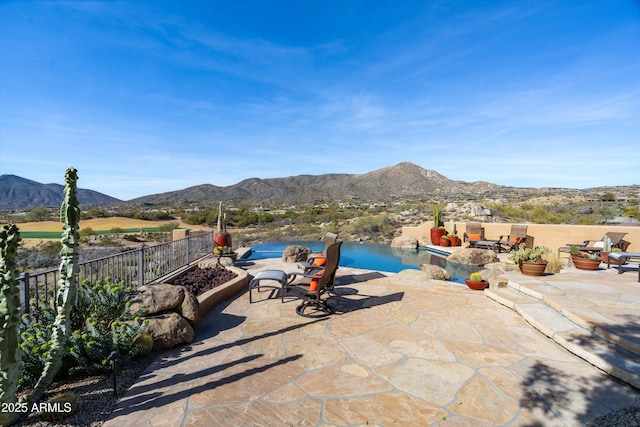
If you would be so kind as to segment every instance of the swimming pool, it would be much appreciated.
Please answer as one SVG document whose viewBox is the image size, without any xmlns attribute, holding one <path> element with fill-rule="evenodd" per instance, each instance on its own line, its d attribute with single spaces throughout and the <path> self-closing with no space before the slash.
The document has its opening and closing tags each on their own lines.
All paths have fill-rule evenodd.
<svg viewBox="0 0 640 427">
<path fill-rule="evenodd" d="M 420 264 L 429 264 L 439 266 L 447 270 L 452 276 L 451 280 L 457 283 L 464 283 L 464 279 L 472 272 L 479 269 L 447 262 L 446 256 L 424 249 L 411 250 L 378 244 L 353 242 L 343 242 L 341 247 L 340 266 L 395 273 L 405 269 L 420 269 Z M 285 248 L 292 245 L 298 245 L 310 248 L 314 252 L 321 252 L 324 246 L 324 241 L 297 241 L 295 242 L 276 242 L 259 244 L 252 246 L 252 251 L 246 259 L 251 260 L 274 258 L 280 258 Z"/>
</svg>

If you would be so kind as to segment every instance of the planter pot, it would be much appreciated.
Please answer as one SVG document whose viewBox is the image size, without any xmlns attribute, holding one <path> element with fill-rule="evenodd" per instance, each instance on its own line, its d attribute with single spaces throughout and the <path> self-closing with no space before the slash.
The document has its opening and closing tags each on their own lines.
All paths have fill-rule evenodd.
<svg viewBox="0 0 640 427">
<path fill-rule="evenodd" d="M 214 246 L 227 247 L 231 248 L 232 246 L 232 238 L 229 232 L 219 232 L 214 235 Z"/>
<path fill-rule="evenodd" d="M 542 276 L 544 273 L 546 268 L 547 262 L 520 262 L 520 269 L 523 275 L 534 276 Z"/>
<path fill-rule="evenodd" d="M 606 263 L 608 262 L 608 256 L 610 252 L 605 251 L 601 251 L 600 253 L 601 257 L 600 256 L 601 262 Z M 617 260 L 613 259 L 611 259 L 610 262 L 611 265 L 619 265 L 619 263 Z M 626 264 L 626 260 L 623 264 L 623 265 Z"/>
<path fill-rule="evenodd" d="M 471 289 L 476 290 L 482 290 L 486 288 L 488 286 L 488 282 L 485 280 L 478 282 L 472 281 L 468 279 L 464 279 L 467 286 Z"/>
<path fill-rule="evenodd" d="M 590 270 L 588 271 L 596 270 L 599 266 L 601 262 L 601 258 L 594 259 L 586 258 L 571 256 L 572 261 L 574 265 L 577 269 L 584 270 Z"/>
<path fill-rule="evenodd" d="M 432 228 L 430 231 L 430 237 L 432 245 L 439 245 L 442 237 L 446 232 L 446 230 L 444 229 L 436 228 Z"/>
<path fill-rule="evenodd" d="M 445 237 L 442 237 L 440 240 L 440 246 L 441 246 L 445 247 L 450 246 L 451 243 L 449 239 Z"/>
<path fill-rule="evenodd" d="M 448 238 L 450 242 L 450 246 L 458 246 L 461 244 L 460 239 L 456 236 L 450 236 Z"/>
</svg>

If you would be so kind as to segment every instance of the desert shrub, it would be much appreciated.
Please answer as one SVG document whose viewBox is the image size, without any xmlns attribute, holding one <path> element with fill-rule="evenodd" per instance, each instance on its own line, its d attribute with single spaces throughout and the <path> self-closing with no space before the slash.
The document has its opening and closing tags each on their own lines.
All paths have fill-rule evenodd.
<svg viewBox="0 0 640 427">
<path fill-rule="evenodd" d="M 80 230 L 80 235 L 81 237 L 85 237 L 92 236 L 98 234 L 90 227 L 85 227 Z"/>
<path fill-rule="evenodd" d="M 78 300 L 71 313 L 71 334 L 65 345 L 62 367 L 58 376 L 79 373 L 91 373 L 107 371 L 111 365 L 107 359 L 113 350 L 121 354 L 121 362 L 125 363 L 134 356 L 133 342 L 137 336 L 143 333 L 146 325 L 130 309 L 128 300 L 133 288 L 125 286 L 123 282 L 114 282 L 109 278 L 92 284 L 84 280 L 78 291 Z M 46 301 L 51 295 L 44 296 L 39 304 L 33 305 L 33 315 L 25 314 L 21 320 L 20 346 L 23 360 L 23 375 L 19 386 L 22 388 L 31 386 L 39 379 L 48 355 L 55 316 L 55 311 Z"/>
<path fill-rule="evenodd" d="M 179 227 L 179 223 L 177 222 L 170 222 L 172 223 L 164 224 L 158 227 L 159 232 L 164 232 L 162 233 L 171 232 L 175 229 L 178 229 Z"/>
<path fill-rule="evenodd" d="M 125 232 L 125 230 L 120 227 L 112 227 L 109 231 L 110 234 L 124 234 Z"/>
</svg>

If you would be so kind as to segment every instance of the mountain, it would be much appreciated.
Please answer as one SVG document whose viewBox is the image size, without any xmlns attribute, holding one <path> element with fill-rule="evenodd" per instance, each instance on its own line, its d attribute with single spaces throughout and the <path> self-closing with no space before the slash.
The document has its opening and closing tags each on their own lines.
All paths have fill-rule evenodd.
<svg viewBox="0 0 640 427">
<path fill-rule="evenodd" d="M 432 170 L 427 170 L 406 161 L 396 165 L 363 174 L 345 174 L 301 175 L 282 178 L 265 179 L 251 178 L 231 186 L 223 187 L 206 184 L 191 187 L 181 190 L 141 197 L 128 201 L 133 204 L 162 204 L 176 202 L 196 202 L 221 200 L 257 204 L 298 204 L 320 202 L 359 200 L 364 202 L 402 200 L 412 198 L 422 198 L 431 194 L 468 194 L 495 190 L 503 187 L 482 181 L 469 183 L 461 181 L 453 181 Z"/>
<path fill-rule="evenodd" d="M 60 207 L 64 197 L 64 186 L 57 184 L 43 184 L 17 176 L 16 175 L 0 175 L 0 209 L 32 209 L 36 207 Z M 78 189 L 77 194 L 78 200 L 81 205 L 108 205 L 120 203 L 120 200 L 92 190 L 82 189 Z"/>
</svg>

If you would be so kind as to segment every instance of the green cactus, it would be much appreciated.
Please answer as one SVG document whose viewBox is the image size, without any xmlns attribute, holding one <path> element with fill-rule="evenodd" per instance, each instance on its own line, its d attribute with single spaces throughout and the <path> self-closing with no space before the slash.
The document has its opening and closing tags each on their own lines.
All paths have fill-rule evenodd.
<svg viewBox="0 0 640 427">
<path fill-rule="evenodd" d="M 475 282 L 482 282 L 483 279 L 481 273 L 477 272 L 473 272 L 475 273 L 471 273 L 470 276 L 469 280 Z"/>
<path fill-rule="evenodd" d="M 19 346 L 19 325 L 21 313 L 18 282 L 17 278 L 16 257 L 20 234 L 18 228 L 13 224 L 3 225 L 0 234 L 0 368 L 0 403 L 4 406 L 10 403 L 16 403 L 17 385 L 22 372 L 21 357 Z M 0 411 L 0 425 L 6 426 L 11 424 L 17 419 L 17 413 L 13 411 Z"/>
<path fill-rule="evenodd" d="M 60 211 L 60 219 L 63 224 L 61 258 L 59 270 L 60 277 L 58 281 L 58 289 L 56 298 L 57 314 L 53 325 L 52 344 L 49 350 L 49 357 L 46 363 L 42 374 L 28 398 L 30 402 L 39 401 L 61 366 L 64 353 L 64 344 L 70 334 L 71 326 L 70 313 L 76 302 L 78 289 L 78 250 L 80 210 L 78 206 L 77 195 L 77 170 L 73 168 L 68 168 L 65 174 L 64 198 Z"/>
</svg>

